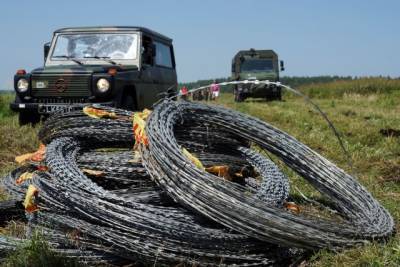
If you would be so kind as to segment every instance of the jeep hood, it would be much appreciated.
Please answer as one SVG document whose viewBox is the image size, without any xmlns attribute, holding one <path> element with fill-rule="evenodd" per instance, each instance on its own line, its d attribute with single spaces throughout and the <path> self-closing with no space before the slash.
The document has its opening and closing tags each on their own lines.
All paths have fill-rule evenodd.
<svg viewBox="0 0 400 267">
<path fill-rule="evenodd" d="M 33 70 L 31 74 L 58 74 L 62 73 L 64 74 L 66 73 L 83 74 L 104 73 L 108 71 L 108 69 L 112 66 L 108 66 L 90 65 L 64 65 L 60 66 L 53 66 L 38 68 Z"/>
</svg>

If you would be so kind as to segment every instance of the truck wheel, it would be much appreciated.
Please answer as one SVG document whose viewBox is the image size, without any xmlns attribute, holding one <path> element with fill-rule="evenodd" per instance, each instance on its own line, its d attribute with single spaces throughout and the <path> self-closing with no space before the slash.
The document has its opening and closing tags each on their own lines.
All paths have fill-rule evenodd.
<svg viewBox="0 0 400 267">
<path fill-rule="evenodd" d="M 280 101 L 282 100 L 281 94 L 277 93 L 274 98 L 275 100 Z"/>
<path fill-rule="evenodd" d="M 268 93 L 266 97 L 266 101 L 270 102 L 269 101 L 279 100 L 279 93 L 277 92 L 272 92 Z"/>
<path fill-rule="evenodd" d="M 235 92 L 235 97 L 234 101 L 237 102 L 243 102 L 244 100 L 244 98 L 242 94 L 238 92 Z"/>
<path fill-rule="evenodd" d="M 22 111 L 19 114 L 19 125 L 21 126 L 29 124 L 32 124 L 32 126 L 40 122 L 40 115 L 34 112 L 30 112 Z"/>
<path fill-rule="evenodd" d="M 271 94 L 273 95 L 269 95 L 266 97 L 266 101 L 272 101 L 276 100 L 281 101 L 282 99 L 281 91 L 278 91 L 278 92 Z"/>
<path fill-rule="evenodd" d="M 276 95 L 277 100 L 282 101 L 282 90 L 280 87 Z"/>
</svg>

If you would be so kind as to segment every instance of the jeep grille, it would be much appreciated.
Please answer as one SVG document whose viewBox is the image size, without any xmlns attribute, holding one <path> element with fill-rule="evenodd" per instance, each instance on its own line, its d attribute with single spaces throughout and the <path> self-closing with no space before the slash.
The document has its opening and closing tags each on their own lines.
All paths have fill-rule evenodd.
<svg viewBox="0 0 400 267">
<path fill-rule="evenodd" d="M 90 97 L 90 87 L 91 75 L 57 75 L 53 76 L 47 75 L 32 75 L 32 96 L 35 97 Z M 42 86 L 38 86 L 39 83 Z"/>
<path fill-rule="evenodd" d="M 88 100 L 83 98 L 74 98 L 70 99 L 70 98 L 65 99 L 53 98 L 39 98 L 34 100 L 34 102 L 42 104 L 75 104 L 88 103 Z"/>
</svg>

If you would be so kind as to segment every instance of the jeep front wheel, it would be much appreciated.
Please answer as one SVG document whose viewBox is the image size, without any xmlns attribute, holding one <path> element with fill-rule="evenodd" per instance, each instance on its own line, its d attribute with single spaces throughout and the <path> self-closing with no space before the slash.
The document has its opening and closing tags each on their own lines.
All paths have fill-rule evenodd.
<svg viewBox="0 0 400 267">
<path fill-rule="evenodd" d="M 129 94 L 125 94 L 123 97 L 121 105 L 121 108 L 127 110 L 131 110 L 131 111 L 135 109 L 135 103 L 134 98 L 133 96 Z"/>
<path fill-rule="evenodd" d="M 21 126 L 29 124 L 32 124 L 32 126 L 40 122 L 40 115 L 37 113 L 33 112 L 21 111 L 19 114 L 19 125 Z"/>
</svg>

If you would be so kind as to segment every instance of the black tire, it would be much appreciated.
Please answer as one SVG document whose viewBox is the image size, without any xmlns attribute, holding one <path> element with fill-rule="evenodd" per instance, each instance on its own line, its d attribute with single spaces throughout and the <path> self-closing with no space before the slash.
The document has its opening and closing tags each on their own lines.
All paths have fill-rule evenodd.
<svg viewBox="0 0 400 267">
<path fill-rule="evenodd" d="M 237 102 L 243 102 L 244 100 L 244 99 L 243 95 L 239 92 L 235 92 L 235 97 L 234 101 Z"/>
<path fill-rule="evenodd" d="M 282 89 L 280 88 L 278 88 L 278 91 L 276 95 L 276 99 L 279 101 L 282 101 Z"/>
<path fill-rule="evenodd" d="M 267 95 L 266 100 L 267 101 L 273 101 L 275 100 L 280 101 L 282 100 L 281 91 L 279 90 L 278 92 L 274 93 L 271 95 Z"/>
<path fill-rule="evenodd" d="M 136 109 L 136 103 L 135 98 L 132 94 L 124 93 L 123 97 L 121 101 L 121 108 L 124 109 L 132 111 Z"/>
<path fill-rule="evenodd" d="M 38 123 L 40 122 L 40 116 L 38 113 L 34 112 L 20 111 L 19 114 L 19 125 L 21 126 L 25 125 L 30 124 L 33 126 Z"/>
</svg>

